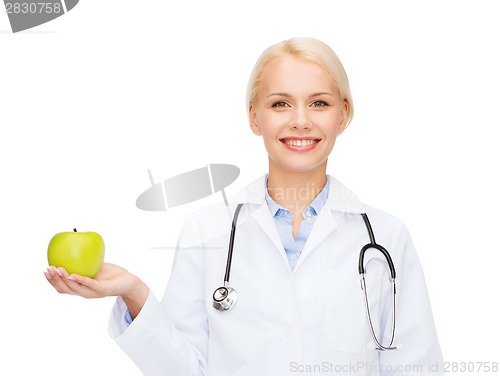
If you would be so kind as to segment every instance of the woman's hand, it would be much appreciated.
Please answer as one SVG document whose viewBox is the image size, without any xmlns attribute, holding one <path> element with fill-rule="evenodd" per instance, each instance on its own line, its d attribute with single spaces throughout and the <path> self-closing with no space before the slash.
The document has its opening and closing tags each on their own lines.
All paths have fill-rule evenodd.
<svg viewBox="0 0 500 376">
<path fill-rule="evenodd" d="M 103 263 L 101 269 L 94 278 L 90 278 L 75 274 L 70 275 L 64 268 L 51 266 L 44 273 L 48 281 L 59 293 L 77 295 L 86 298 L 99 298 L 109 296 L 122 296 L 133 318 L 138 314 L 147 298 L 149 294 L 149 289 L 143 281 L 120 266 L 108 263 Z"/>
</svg>

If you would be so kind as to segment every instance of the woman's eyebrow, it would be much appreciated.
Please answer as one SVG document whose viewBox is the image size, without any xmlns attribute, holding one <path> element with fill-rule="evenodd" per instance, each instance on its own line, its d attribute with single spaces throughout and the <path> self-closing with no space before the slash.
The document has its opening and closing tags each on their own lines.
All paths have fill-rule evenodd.
<svg viewBox="0 0 500 376">
<path fill-rule="evenodd" d="M 281 92 L 277 92 L 275 93 L 271 93 L 267 95 L 267 97 L 276 96 L 287 97 L 291 97 L 291 95 L 287 93 Z M 309 97 L 312 97 L 324 95 L 334 96 L 334 94 L 330 92 L 326 91 L 321 91 L 323 92 L 317 92 L 310 95 Z"/>
<path fill-rule="evenodd" d="M 287 93 L 278 92 L 276 93 L 271 93 L 267 95 L 267 97 L 276 96 L 287 97 L 291 97 L 291 95 Z"/>
<path fill-rule="evenodd" d="M 327 92 L 321 92 L 313 93 L 311 96 L 311 97 L 325 95 L 333 96 L 335 95 L 331 92 L 325 91 Z"/>
</svg>

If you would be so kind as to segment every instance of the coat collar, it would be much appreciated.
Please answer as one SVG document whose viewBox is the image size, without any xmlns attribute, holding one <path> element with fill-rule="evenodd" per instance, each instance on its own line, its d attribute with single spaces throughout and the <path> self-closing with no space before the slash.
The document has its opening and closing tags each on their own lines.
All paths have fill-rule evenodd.
<svg viewBox="0 0 500 376">
<path fill-rule="evenodd" d="M 327 200 L 321 210 L 309 235 L 306 243 L 293 273 L 300 269 L 301 265 L 311 252 L 327 238 L 338 226 L 338 216 L 347 213 L 361 213 L 365 212 L 364 207 L 355 194 L 333 177 L 330 177 L 330 186 Z M 252 205 L 254 209 L 251 215 L 256 221 L 280 253 L 287 268 L 292 273 L 288 265 L 288 261 L 284 251 L 282 242 L 271 213 L 265 199 L 266 181 L 266 176 L 263 175 L 233 197 L 230 201 L 234 203 L 242 203 Z"/>
<path fill-rule="evenodd" d="M 324 206 L 325 207 L 335 211 L 347 213 L 361 213 L 365 211 L 363 204 L 360 201 L 357 196 L 338 180 L 330 176 L 330 184 L 328 198 Z M 266 174 L 260 177 L 234 196 L 230 201 L 237 203 L 242 203 L 260 205 L 267 205 L 265 200 L 266 180 Z"/>
</svg>

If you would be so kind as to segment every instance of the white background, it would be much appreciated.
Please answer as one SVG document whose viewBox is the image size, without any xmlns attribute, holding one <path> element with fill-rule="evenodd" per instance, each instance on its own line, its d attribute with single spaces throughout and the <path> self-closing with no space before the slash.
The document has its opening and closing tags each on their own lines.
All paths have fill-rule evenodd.
<svg viewBox="0 0 500 376">
<path fill-rule="evenodd" d="M 218 195 L 163 213 L 142 212 L 135 207 L 135 198 L 150 185 L 146 168 L 151 168 L 156 181 L 212 163 L 232 163 L 242 168 L 240 178 L 226 190 L 229 196 L 266 171 L 267 161 L 262 141 L 248 130 L 244 101 L 247 78 L 258 55 L 268 45 L 293 36 L 312 36 L 327 42 L 336 50 L 350 76 L 355 108 L 354 122 L 338 140 L 329 163 L 329 171 L 356 192 L 363 201 L 392 213 L 406 221 L 423 262 L 441 344 L 446 362 L 500 362 L 498 272 L 500 242 L 498 161 L 500 68 L 498 7 L 495 1 L 228 1 L 177 1 L 83 0 L 70 13 L 54 21 L 23 33 L 11 34 L 6 13 L 0 13 L 0 201 L 2 272 L 0 317 L 2 352 L 0 366 L 1 375 L 27 375 L 34 367 L 41 374 L 64 375 L 137 375 L 141 374 L 107 334 L 107 319 L 114 299 L 90 300 L 57 294 L 45 280 L 46 247 L 53 234 L 75 228 L 100 232 L 106 241 L 106 260 L 119 264 L 140 275 L 160 297 L 170 274 L 172 251 L 151 248 L 174 245 L 181 222 L 191 211 L 221 199 Z"/>
</svg>

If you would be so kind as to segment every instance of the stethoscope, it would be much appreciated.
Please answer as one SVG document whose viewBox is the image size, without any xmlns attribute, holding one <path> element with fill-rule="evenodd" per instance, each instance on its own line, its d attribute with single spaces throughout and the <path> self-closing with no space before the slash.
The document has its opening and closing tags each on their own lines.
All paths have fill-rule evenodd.
<svg viewBox="0 0 500 376">
<path fill-rule="evenodd" d="M 369 235 L 370 243 L 363 246 L 360 252 L 359 257 L 358 269 L 361 282 L 361 288 L 363 292 L 366 313 L 372 337 L 374 341 L 376 350 L 384 351 L 397 349 L 397 346 L 392 346 L 395 333 L 395 319 L 396 297 L 396 271 L 391 257 L 388 251 L 383 247 L 376 243 L 372 228 L 366 213 L 361 213 Z M 391 279 L 393 293 L 392 294 L 392 332 L 390 341 L 387 346 L 381 344 L 375 332 L 371 318 L 366 287 L 364 259 L 365 253 L 368 249 L 374 249 L 380 251 L 384 256 L 387 262 L 389 268 Z M 236 304 L 237 298 L 237 292 L 233 288 L 229 286 L 229 282 L 237 220 L 240 211 L 243 204 L 238 204 L 233 217 L 230 236 L 226 266 L 224 281 L 224 285 L 216 289 L 213 294 L 213 307 L 222 312 L 230 310 Z"/>
</svg>

